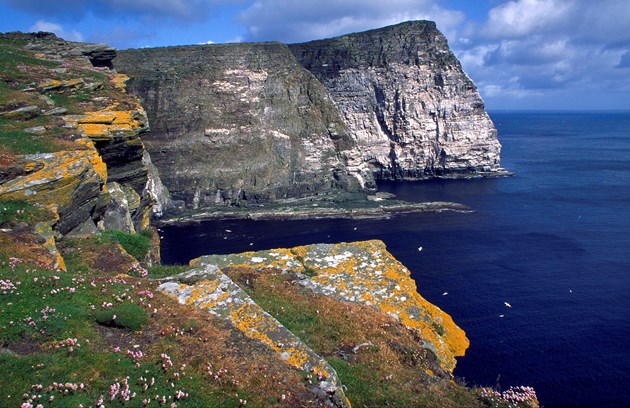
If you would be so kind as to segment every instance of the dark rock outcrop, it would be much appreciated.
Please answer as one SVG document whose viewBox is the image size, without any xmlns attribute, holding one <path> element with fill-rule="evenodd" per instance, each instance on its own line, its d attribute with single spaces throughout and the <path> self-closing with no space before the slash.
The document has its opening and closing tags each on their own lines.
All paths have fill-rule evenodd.
<svg viewBox="0 0 630 408">
<path fill-rule="evenodd" d="M 356 144 L 347 129 L 344 121 L 322 84 L 298 63 L 286 45 L 277 43 L 235 44 L 128 50 L 119 52 L 115 67 L 130 76 L 128 90 L 139 96 L 148 113 L 152 131 L 143 138 L 164 183 L 175 199 L 182 200 L 189 209 L 213 205 L 244 205 L 281 199 L 307 196 L 338 190 L 356 190 L 374 187 L 372 177 L 365 165 L 357 160 Z"/>
<path fill-rule="evenodd" d="M 292 51 L 300 62 L 324 84 L 344 116 L 348 127 L 359 147 L 364 161 L 369 162 L 377 179 L 410 179 L 440 176 L 457 177 L 484 174 L 499 174 L 505 172 L 499 166 L 500 147 L 495 129 L 474 84 L 463 71 L 458 60 L 449 49 L 446 39 L 431 21 L 414 21 L 330 39 L 290 45 Z"/>
</svg>

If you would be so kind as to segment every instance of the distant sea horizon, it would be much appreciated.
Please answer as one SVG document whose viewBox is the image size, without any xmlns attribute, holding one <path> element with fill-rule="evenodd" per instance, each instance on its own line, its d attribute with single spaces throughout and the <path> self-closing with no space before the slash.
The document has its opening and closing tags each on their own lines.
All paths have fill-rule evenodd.
<svg viewBox="0 0 630 408">
<path fill-rule="evenodd" d="M 465 356 L 459 359 L 454 374 L 470 385 L 492 386 L 503 389 L 520 384 L 535 387 L 542 407 L 630 407 L 630 255 L 630 110 L 489 110 L 503 146 L 502 165 L 515 176 L 466 180 L 430 180 L 418 182 L 381 182 L 378 187 L 408 201 L 455 201 L 474 207 L 475 213 L 402 214 L 387 220 L 210 221 L 190 226 L 163 227 L 162 255 L 165 263 L 186 263 L 189 259 L 209 253 L 229 253 L 317 243 L 382 239 L 392 254 L 410 269 L 421 295 L 451 315 L 472 342 Z"/>
</svg>

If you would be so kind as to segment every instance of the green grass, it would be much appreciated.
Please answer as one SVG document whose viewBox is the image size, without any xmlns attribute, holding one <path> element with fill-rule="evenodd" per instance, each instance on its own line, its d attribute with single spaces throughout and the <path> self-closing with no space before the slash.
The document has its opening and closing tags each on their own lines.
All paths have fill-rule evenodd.
<svg viewBox="0 0 630 408">
<path fill-rule="evenodd" d="M 61 150 L 59 144 L 53 139 L 48 138 L 44 135 L 35 135 L 19 130 L 0 130 L 0 145 L 6 146 L 8 149 L 16 154 L 28 154 L 51 153 Z"/>
<path fill-rule="evenodd" d="M 149 278 L 159 278 L 173 276 L 187 271 L 191 269 L 191 267 L 187 265 L 161 265 L 148 268 L 149 272 Z"/>
<path fill-rule="evenodd" d="M 25 222 L 32 225 L 33 224 L 51 219 L 52 215 L 48 210 L 23 201 L 0 201 L 0 226 L 3 225 L 11 226 L 21 222 Z"/>
<path fill-rule="evenodd" d="M 102 232 L 103 239 L 107 242 L 118 242 L 125 250 L 128 253 L 139 261 L 143 260 L 147 254 L 151 245 L 151 234 L 149 230 L 135 234 L 131 234 L 115 230 L 110 230 Z"/>
<path fill-rule="evenodd" d="M 29 56 L 27 52 L 16 47 L 17 44 L 8 44 L 4 40 L 0 47 L 0 78 L 15 80 L 26 80 L 33 74 L 28 72 L 28 68 L 24 67 L 33 67 L 34 69 L 43 68 L 54 68 L 61 65 L 57 62 L 41 60 Z"/>
<path fill-rule="evenodd" d="M 101 309 L 94 313 L 94 317 L 97 323 L 106 326 L 125 328 L 136 331 L 140 329 L 148 321 L 148 315 L 142 307 L 135 304 L 124 303 L 122 304 L 118 304 L 109 309 Z"/>
</svg>

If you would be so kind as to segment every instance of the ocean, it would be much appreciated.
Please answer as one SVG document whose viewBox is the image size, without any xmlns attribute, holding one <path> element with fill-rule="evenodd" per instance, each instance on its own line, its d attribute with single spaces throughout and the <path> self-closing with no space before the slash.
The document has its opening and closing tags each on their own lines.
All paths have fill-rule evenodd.
<svg viewBox="0 0 630 408">
<path fill-rule="evenodd" d="M 162 227 L 162 255 L 164 263 L 185 263 L 190 259 L 204 254 L 238 252 L 315 243 L 382 239 L 390 252 L 411 270 L 421 295 L 451 315 L 472 341 L 466 356 L 459 358 L 454 374 L 470 385 L 496 386 L 503 390 L 514 385 L 534 386 L 543 407 L 630 407 L 630 112 L 500 112 L 490 112 L 503 145 L 502 165 L 516 175 L 512 177 L 465 180 L 438 180 L 379 184 L 379 188 L 410 201 L 458 201 L 475 209 L 474 213 L 403 214 L 387 220 L 211 221 L 191 226 Z"/>
</svg>

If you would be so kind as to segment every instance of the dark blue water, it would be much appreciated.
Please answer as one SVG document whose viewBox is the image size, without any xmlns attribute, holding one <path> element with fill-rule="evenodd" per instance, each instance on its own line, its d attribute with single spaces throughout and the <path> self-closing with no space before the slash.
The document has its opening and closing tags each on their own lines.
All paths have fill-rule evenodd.
<svg viewBox="0 0 630 408">
<path fill-rule="evenodd" d="M 517 175 L 510 178 L 393 183 L 382 184 L 380 188 L 412 201 L 443 200 L 462 202 L 478 210 L 472 214 L 447 213 L 398 216 L 389 220 L 239 221 L 209 222 L 196 226 L 163 228 L 162 254 L 164 261 L 182 263 L 201 254 L 237 252 L 314 243 L 382 239 L 390 251 L 411 270 L 422 295 L 453 316 L 472 341 L 465 358 L 460 358 L 455 373 L 472 385 L 501 386 L 534 385 L 543 407 L 630 407 L 630 113 L 491 113 L 503 145 L 502 164 Z M 421 244 L 425 251 L 416 251 Z"/>
</svg>

